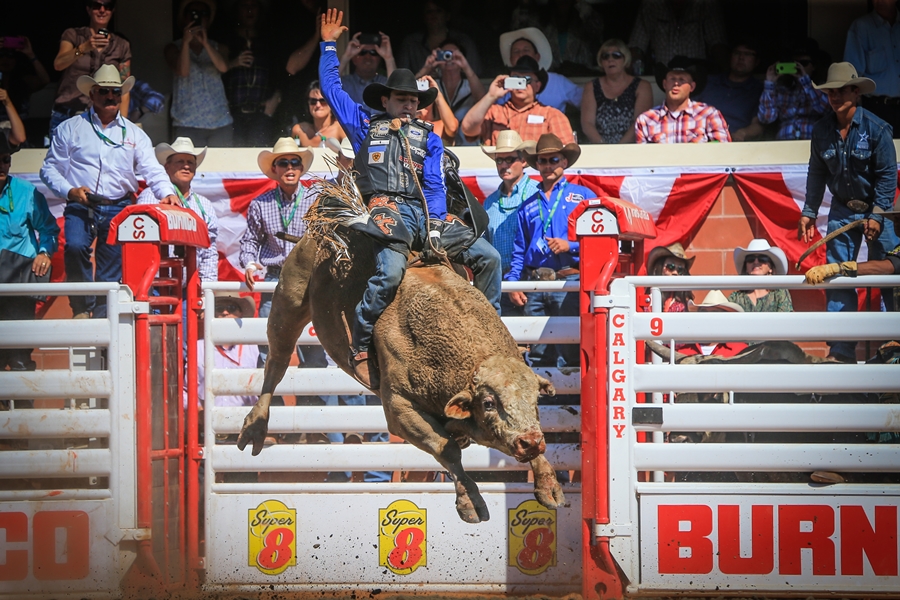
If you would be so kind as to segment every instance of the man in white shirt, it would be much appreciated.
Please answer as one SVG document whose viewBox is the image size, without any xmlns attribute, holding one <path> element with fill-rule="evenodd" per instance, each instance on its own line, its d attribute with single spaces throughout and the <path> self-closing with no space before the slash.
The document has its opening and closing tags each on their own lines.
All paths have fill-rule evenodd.
<svg viewBox="0 0 900 600">
<path fill-rule="evenodd" d="M 65 210 L 65 267 L 68 282 L 94 281 L 115 282 L 121 280 L 121 248 L 106 243 L 110 222 L 127 205 L 133 202 L 138 187 L 137 174 L 141 175 L 162 203 L 179 204 L 174 188 L 162 166 L 156 160 L 150 138 L 132 122 L 119 114 L 121 95 L 130 91 L 134 84 L 134 76 L 122 81 L 118 69 L 111 65 L 102 65 L 93 76 L 81 76 L 77 82 L 78 89 L 90 98 L 92 104 L 88 111 L 67 120 L 59 126 L 40 172 L 41 179 L 57 196 L 68 200 Z M 76 318 L 106 318 L 106 301 L 104 297 L 70 296 L 70 304 Z M 96 238 L 96 278 L 91 265 L 91 246 Z"/>
</svg>

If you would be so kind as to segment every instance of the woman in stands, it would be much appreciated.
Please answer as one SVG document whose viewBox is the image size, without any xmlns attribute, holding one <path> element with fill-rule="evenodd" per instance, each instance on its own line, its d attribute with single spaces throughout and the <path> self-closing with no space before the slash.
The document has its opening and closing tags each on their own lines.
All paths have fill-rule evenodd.
<svg viewBox="0 0 900 600">
<path fill-rule="evenodd" d="M 319 81 L 315 80 L 309 85 L 307 93 L 308 112 L 313 122 L 302 122 L 294 125 L 292 129 L 292 136 L 300 141 L 301 147 L 324 147 L 327 138 L 334 138 L 339 142 L 345 138 L 346 134 L 336 119 L 327 101 L 322 94 Z"/>
<path fill-rule="evenodd" d="M 734 262 L 736 270 L 743 275 L 759 276 L 787 274 L 787 260 L 783 251 L 777 247 L 772 247 L 765 239 L 754 239 L 748 244 L 747 248 L 739 247 L 734 250 Z M 729 296 L 729 300 L 741 306 L 745 312 L 793 312 L 791 297 L 787 289 L 777 289 L 773 290 L 765 289 L 760 281 L 754 289 L 735 291 Z"/>
<path fill-rule="evenodd" d="M 696 257 L 686 257 L 683 247 L 679 242 L 666 247 L 658 247 L 651 250 L 648 256 L 647 265 L 648 274 L 656 276 L 660 275 L 673 276 L 690 275 L 690 268 Z M 688 304 L 693 298 L 693 293 L 689 291 L 667 291 L 662 293 L 663 307 L 663 312 L 684 312 L 688 310 Z"/>
</svg>

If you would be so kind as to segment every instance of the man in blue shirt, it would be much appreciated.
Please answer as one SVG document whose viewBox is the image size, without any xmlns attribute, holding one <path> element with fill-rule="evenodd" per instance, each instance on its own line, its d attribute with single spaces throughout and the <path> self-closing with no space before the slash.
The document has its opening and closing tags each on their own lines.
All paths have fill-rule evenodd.
<svg viewBox="0 0 900 600">
<path fill-rule="evenodd" d="M 526 162 L 540 172 L 542 180 L 538 190 L 518 211 L 518 222 L 510 270 L 503 277 L 507 281 L 544 280 L 579 280 L 579 242 L 568 241 L 568 216 L 582 200 L 597 197 L 589 188 L 568 182 L 563 172 L 576 162 L 581 152 L 577 144 L 572 143 L 564 145 L 556 135 L 550 133 L 541 135 L 534 149 L 526 149 Z M 509 292 L 510 299 L 515 306 L 523 306 L 527 316 L 578 316 L 578 293 L 538 292 L 526 294 L 522 292 Z M 553 346 L 537 345 L 532 347 L 529 358 L 534 366 L 575 367 L 579 365 L 578 345 Z"/>
<path fill-rule="evenodd" d="M 815 230 L 815 223 L 826 185 L 833 195 L 828 221 L 828 232 L 833 231 L 853 221 L 865 220 L 865 228 L 855 228 L 841 234 L 828 243 L 826 252 L 828 264 L 856 260 L 864 234 L 868 243 L 870 260 L 880 260 L 899 244 L 893 222 L 874 211 L 875 206 L 886 212 L 892 209 L 897 183 L 897 161 L 890 125 L 858 105 L 862 94 L 874 92 L 876 85 L 871 79 L 860 77 L 851 63 L 843 62 L 830 65 L 827 82 L 816 88 L 826 90 L 832 111 L 815 124 L 812 135 L 810 159 L 805 203 L 798 226 L 798 238 L 807 243 L 812 241 Z M 826 290 L 829 311 L 855 311 L 858 305 L 855 291 L 851 289 Z M 828 342 L 831 355 L 838 359 L 855 362 L 855 341 Z M 890 294 L 883 296 L 890 310 Z"/>
<path fill-rule="evenodd" d="M 499 39 L 501 56 L 506 66 L 511 67 L 516 64 L 521 56 L 529 56 L 539 63 L 541 69 L 547 71 L 548 78 L 547 83 L 541 90 L 536 99 L 543 104 L 565 112 L 567 105 L 580 110 L 582 95 L 582 88 L 562 75 L 549 71 L 552 61 L 552 52 L 550 44 L 543 32 L 535 26 L 503 33 Z M 508 101 L 509 97 L 505 97 L 497 102 L 501 104 Z"/>
<path fill-rule="evenodd" d="M 717 108 L 726 120 L 733 141 L 747 141 L 756 139 L 762 135 L 763 128 L 758 119 L 757 114 L 764 83 L 752 75 L 758 64 L 758 46 L 751 40 L 742 40 L 733 47 L 728 73 L 715 74 L 709 77 L 706 87 L 696 99 Z"/>
<path fill-rule="evenodd" d="M 354 166 L 358 174 L 356 182 L 375 224 L 385 237 L 375 240 L 376 273 L 369 279 L 363 298 L 356 308 L 352 334 L 351 364 L 357 379 L 370 390 L 373 386 L 368 364 L 370 343 L 375 322 L 393 299 L 405 273 L 409 251 L 429 248 L 436 253 L 444 252 L 441 241 L 444 230 L 465 227 L 459 219 L 447 214 L 447 191 L 443 174 L 444 145 L 428 123 L 414 118 L 416 111 L 431 104 L 437 95 L 437 88 L 418 89 L 413 73 L 406 69 L 396 69 L 385 84 L 373 83 L 364 90 L 363 99 L 368 106 L 384 112 L 371 117 L 363 107 L 353 101 L 341 87 L 335 41 L 347 28 L 341 25 L 343 13 L 330 8 L 322 17 L 319 73 L 322 91 L 351 142 L 356 155 Z M 448 258 L 471 268 L 476 286 L 499 312 L 500 282 L 500 256 L 486 240 L 472 236 L 467 241 L 447 248 Z M 452 240 L 462 239 L 454 233 Z"/>
</svg>

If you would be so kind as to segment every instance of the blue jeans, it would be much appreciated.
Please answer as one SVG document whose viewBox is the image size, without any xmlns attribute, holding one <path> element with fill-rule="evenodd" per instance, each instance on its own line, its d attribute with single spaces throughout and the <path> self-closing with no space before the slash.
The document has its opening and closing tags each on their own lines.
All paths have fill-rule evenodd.
<svg viewBox="0 0 900 600">
<path fill-rule="evenodd" d="M 579 300 L 578 293 L 554 292 L 528 292 L 524 312 L 525 316 L 578 316 L 579 306 Z M 568 367 L 580 367 L 579 344 L 534 344 L 528 354 L 529 360 L 533 366 Z M 579 274 L 566 276 L 565 281 L 579 281 Z"/>
<path fill-rule="evenodd" d="M 827 263 L 835 263 L 856 260 L 863 240 L 863 228 L 854 228 L 838 236 L 829 242 L 826 247 Z M 876 240 L 868 243 L 869 261 L 884 259 L 887 253 L 895 248 L 900 242 L 895 231 L 893 220 L 884 218 L 881 233 Z M 827 310 L 831 312 L 856 311 L 858 302 L 856 291 L 852 289 L 826 289 Z M 865 215 L 851 212 L 835 198 L 829 215 L 828 234 L 846 224 L 868 217 Z M 839 354 L 855 359 L 856 341 L 829 341 L 830 353 Z M 888 311 L 892 309 L 892 290 L 881 290 Z"/>
<path fill-rule="evenodd" d="M 64 223 L 65 239 L 64 258 L 67 282 L 120 282 L 122 275 L 122 258 L 120 246 L 106 244 L 111 222 L 131 201 L 125 200 L 118 204 L 93 208 L 93 217 L 86 206 L 72 202 L 67 203 L 64 212 Z M 92 312 L 94 318 L 107 318 L 106 297 L 84 296 L 69 296 L 69 302 L 74 314 Z M 96 276 L 91 263 L 92 245 L 96 238 Z"/>
</svg>

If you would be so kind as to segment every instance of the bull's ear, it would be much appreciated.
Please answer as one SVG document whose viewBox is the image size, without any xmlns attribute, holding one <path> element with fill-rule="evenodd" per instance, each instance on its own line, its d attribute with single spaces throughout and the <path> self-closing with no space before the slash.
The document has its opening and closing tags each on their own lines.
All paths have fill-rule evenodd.
<svg viewBox="0 0 900 600">
<path fill-rule="evenodd" d="M 449 418 L 462 420 L 471 417 L 471 404 L 474 398 L 468 390 L 464 390 L 453 397 L 446 405 L 444 411 L 445 415 Z"/>
<path fill-rule="evenodd" d="M 539 384 L 539 390 L 541 394 L 545 395 L 554 396 L 556 392 L 554 387 L 550 381 L 538 375 L 537 377 Z"/>
</svg>

